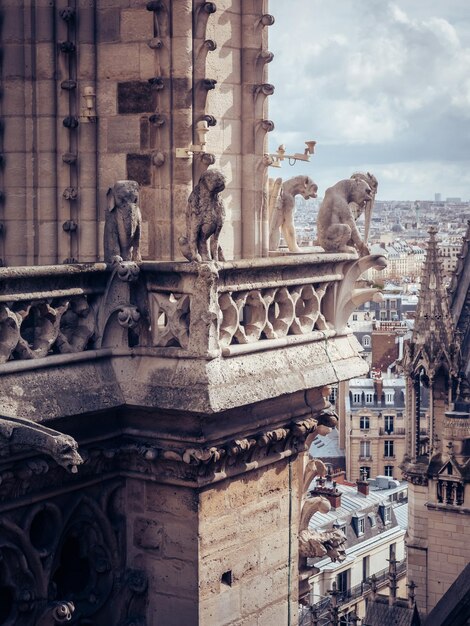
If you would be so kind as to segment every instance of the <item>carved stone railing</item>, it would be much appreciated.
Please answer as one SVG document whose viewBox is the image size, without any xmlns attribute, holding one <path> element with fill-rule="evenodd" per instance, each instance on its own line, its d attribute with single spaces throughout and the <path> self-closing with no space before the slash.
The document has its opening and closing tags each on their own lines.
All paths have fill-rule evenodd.
<svg viewBox="0 0 470 626">
<path fill-rule="evenodd" d="M 94 265 L 15 268 L 0 269 L 0 364 L 14 361 L 40 359 L 53 354 L 61 354 L 85 351 L 96 332 L 96 314 L 99 303 L 105 292 L 107 279 L 106 265 L 101 264 Z"/>
<path fill-rule="evenodd" d="M 239 382 L 243 382 L 246 403 L 327 384 L 365 373 L 367 367 L 359 356 L 360 347 L 347 327 L 348 315 L 360 302 L 375 295 L 375 290 L 354 288 L 358 277 L 369 267 L 381 266 L 384 257 L 372 256 L 359 259 L 353 254 L 328 254 L 324 253 L 218 263 L 158 262 L 75 265 L 17 268 L 0 268 L 0 392 L 10 394 L 0 407 L 8 415 L 9 406 L 16 403 L 13 378 L 7 386 L 5 376 L 18 372 L 88 362 L 89 368 L 96 359 L 118 359 L 120 364 L 111 377 L 104 370 L 90 372 L 92 384 L 102 378 L 108 390 L 99 400 L 87 394 L 88 410 L 97 410 L 105 397 L 108 406 L 116 405 L 123 393 L 131 402 L 140 402 L 143 393 L 149 403 L 170 409 L 185 389 L 187 410 L 218 411 L 236 406 L 240 399 Z M 40 405 L 33 392 L 47 400 L 44 386 L 51 380 L 31 379 L 26 385 L 32 404 Z M 79 395 L 79 390 L 73 388 L 74 373 L 69 366 L 67 393 Z M 249 379 L 256 368 L 264 384 L 253 386 Z M 232 361 L 222 367 L 208 365 L 213 360 Z M 48 410 L 58 414 L 65 409 L 65 397 L 62 408 L 50 405 Z M 137 380 L 128 368 L 142 366 Z M 80 399 L 75 406 L 86 408 Z M 234 362 L 244 364 L 240 370 Z M 199 401 L 193 396 L 200 392 Z"/>
<path fill-rule="evenodd" d="M 149 297 L 149 313 L 153 347 L 177 348 L 208 358 L 246 353 L 298 343 L 304 343 L 324 339 L 344 332 L 349 315 L 362 299 L 375 296 L 376 290 L 355 290 L 355 281 L 369 266 L 382 267 L 383 257 L 375 256 L 358 259 L 353 255 L 337 254 L 313 254 L 307 255 L 210 264 L 143 263 Z"/>
<path fill-rule="evenodd" d="M 153 347 L 160 356 L 173 356 L 176 352 L 206 358 L 252 352 L 282 345 L 315 341 L 343 332 L 347 318 L 345 312 L 358 297 L 353 285 L 357 277 L 357 266 L 374 265 L 379 257 L 356 260 L 350 255 L 315 254 L 299 257 L 251 260 L 219 264 L 167 263 L 143 263 L 140 271 L 130 262 L 111 272 L 105 264 L 9 269 L 0 269 L 0 365 L 13 361 L 38 359 L 53 355 L 75 353 L 107 347 Z M 133 332 L 132 341 L 122 332 L 110 340 L 108 324 L 112 321 Z"/>
</svg>

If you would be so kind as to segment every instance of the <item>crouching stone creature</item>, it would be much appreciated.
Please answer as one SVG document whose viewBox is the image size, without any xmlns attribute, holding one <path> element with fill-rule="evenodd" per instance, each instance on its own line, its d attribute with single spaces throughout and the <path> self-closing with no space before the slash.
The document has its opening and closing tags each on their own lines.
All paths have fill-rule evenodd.
<svg viewBox="0 0 470 626">
<path fill-rule="evenodd" d="M 357 250 L 362 257 L 370 254 L 367 246 L 362 239 L 357 227 L 350 203 L 355 203 L 351 206 L 357 205 L 359 211 L 369 202 L 373 199 L 372 190 L 368 182 L 361 178 L 353 178 L 340 181 L 326 190 L 324 198 L 320 206 L 317 223 L 318 244 L 328 252 L 353 252 Z"/>
<path fill-rule="evenodd" d="M 305 199 L 316 198 L 318 189 L 317 184 L 313 182 L 311 178 L 307 176 L 300 175 L 283 182 L 280 178 L 275 180 L 270 186 L 270 227 L 269 250 L 277 250 L 280 238 L 281 231 L 287 244 L 290 252 L 302 252 L 297 243 L 294 222 L 295 195 L 302 195 Z"/>
<path fill-rule="evenodd" d="M 340 529 L 335 529 L 322 531 L 318 531 L 313 529 L 305 529 L 299 533 L 299 555 L 302 557 L 313 558 L 329 556 L 333 562 L 341 562 L 345 560 L 346 556 L 346 537 Z"/>
<path fill-rule="evenodd" d="M 0 456 L 20 450 L 27 450 L 45 454 L 53 458 L 56 463 L 72 473 L 77 473 L 78 467 L 83 461 L 78 452 L 78 444 L 71 436 L 59 432 L 27 419 L 21 418 L 0 416 Z"/>
<path fill-rule="evenodd" d="M 108 203 L 104 231 L 104 243 L 105 261 L 110 264 L 120 256 L 119 260 L 141 262 L 140 244 L 141 230 L 141 214 L 139 206 L 139 184 L 132 180 L 122 180 L 116 182 L 114 186 L 107 191 L 107 199 Z"/>
<path fill-rule="evenodd" d="M 218 241 L 225 217 L 224 205 L 219 195 L 225 188 L 225 177 L 219 170 L 211 169 L 202 174 L 198 183 L 190 194 L 186 211 L 186 236 L 179 237 L 180 248 L 183 255 L 190 261 L 207 261 L 211 259 L 215 261 L 225 261 L 224 255 Z M 210 253 L 209 255 L 208 242 L 210 238 Z"/>
</svg>

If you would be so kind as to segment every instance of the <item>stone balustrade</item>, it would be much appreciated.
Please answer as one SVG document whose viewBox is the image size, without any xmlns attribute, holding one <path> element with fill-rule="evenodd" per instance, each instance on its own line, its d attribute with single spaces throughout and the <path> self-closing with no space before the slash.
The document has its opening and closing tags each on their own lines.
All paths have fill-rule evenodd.
<svg viewBox="0 0 470 626">
<path fill-rule="evenodd" d="M 357 280 L 367 268 L 381 266 L 384 257 L 371 256 L 358 259 L 355 254 L 325 254 L 318 253 L 217 263 L 145 262 L 138 266 L 130 261 L 108 266 L 103 263 L 0 269 L 0 377 L 3 390 L 9 373 L 45 368 L 59 372 L 59 366 L 111 359 L 118 383 L 110 392 L 133 396 L 141 384 L 140 396 L 169 408 L 184 391 L 188 407 L 204 410 L 224 410 L 242 401 L 242 394 L 250 402 L 333 382 L 364 373 L 366 367 L 358 355 L 360 348 L 347 326 L 348 316 L 358 304 L 377 295 L 371 288 L 357 288 Z M 100 375 L 110 384 L 109 375 L 101 370 L 93 375 L 97 385 Z M 129 368 L 139 366 L 142 370 L 138 382 Z M 254 374 L 264 383 L 254 387 L 249 379 Z M 60 370 L 60 378 L 72 374 L 72 369 Z M 204 388 L 207 392 L 202 399 L 193 397 Z"/>
</svg>

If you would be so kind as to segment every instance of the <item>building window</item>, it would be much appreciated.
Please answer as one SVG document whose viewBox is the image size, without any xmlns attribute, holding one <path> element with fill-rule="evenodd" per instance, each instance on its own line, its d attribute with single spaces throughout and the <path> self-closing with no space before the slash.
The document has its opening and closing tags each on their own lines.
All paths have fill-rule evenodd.
<svg viewBox="0 0 470 626">
<path fill-rule="evenodd" d="M 370 442 L 368 441 L 361 441 L 360 444 L 360 456 L 363 457 L 369 457 L 371 456 L 370 451 Z"/>
<path fill-rule="evenodd" d="M 385 403 L 388 405 L 393 405 L 394 401 L 394 391 L 385 391 Z"/>
<path fill-rule="evenodd" d="M 394 441 L 392 440 L 385 440 L 384 443 L 384 456 L 387 457 L 393 457 L 394 455 Z"/>
<path fill-rule="evenodd" d="M 380 511 L 382 519 L 384 524 L 389 524 L 391 521 L 391 506 L 390 504 L 388 505 L 381 505 L 380 507 Z"/>
<path fill-rule="evenodd" d="M 362 341 L 363 348 L 364 347 L 370 347 L 371 345 L 371 339 L 369 335 L 364 335 Z"/>
<path fill-rule="evenodd" d="M 348 569 L 338 574 L 336 579 L 337 589 L 342 595 L 347 595 L 349 590 L 349 586 L 350 570 Z"/>
<path fill-rule="evenodd" d="M 352 316 L 352 320 L 355 321 L 357 321 L 358 317 L 357 314 L 353 314 Z"/>
<path fill-rule="evenodd" d="M 369 466 L 360 466 L 359 471 L 360 469 L 360 476 L 369 479 L 371 474 L 371 470 Z"/>
<path fill-rule="evenodd" d="M 353 404 L 360 404 L 361 402 L 361 398 L 362 394 L 359 392 L 354 392 L 352 395 L 353 400 Z"/>
<path fill-rule="evenodd" d="M 370 392 L 366 392 L 365 395 L 365 403 L 368 404 L 373 404 L 374 402 L 374 394 Z"/>
<path fill-rule="evenodd" d="M 380 320 L 387 320 L 387 312 L 385 311 L 380 311 Z"/>
<path fill-rule="evenodd" d="M 338 388 L 335 386 L 330 388 L 331 391 L 329 396 L 329 400 L 333 405 L 336 401 L 338 392 Z"/>
<path fill-rule="evenodd" d="M 369 430 L 370 426 L 370 421 L 369 416 L 366 416 L 362 415 L 361 417 L 360 415 L 360 429 L 363 430 Z"/>
<path fill-rule="evenodd" d="M 362 560 L 362 580 L 363 582 L 367 581 L 367 580 L 369 576 L 369 556 L 365 556 Z"/>
<path fill-rule="evenodd" d="M 352 517 L 353 526 L 357 536 L 360 536 L 364 534 L 365 530 L 365 518 L 363 514 L 361 515 L 357 515 L 357 514 Z"/>
<path fill-rule="evenodd" d="M 384 429 L 387 434 L 390 434 L 394 432 L 394 416 L 392 415 L 385 415 L 384 418 Z"/>
<path fill-rule="evenodd" d="M 394 465 L 385 465 L 384 468 L 384 474 L 385 476 L 393 478 Z"/>
</svg>

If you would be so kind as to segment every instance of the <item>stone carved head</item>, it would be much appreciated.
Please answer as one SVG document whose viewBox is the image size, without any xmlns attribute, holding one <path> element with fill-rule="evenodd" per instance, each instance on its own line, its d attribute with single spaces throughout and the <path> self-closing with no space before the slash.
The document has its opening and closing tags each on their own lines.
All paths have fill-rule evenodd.
<svg viewBox="0 0 470 626">
<path fill-rule="evenodd" d="M 139 185 L 136 181 L 130 180 L 120 180 L 115 183 L 113 187 L 108 189 L 107 196 L 108 211 L 112 211 L 117 207 L 122 207 L 139 204 Z"/>
</svg>

